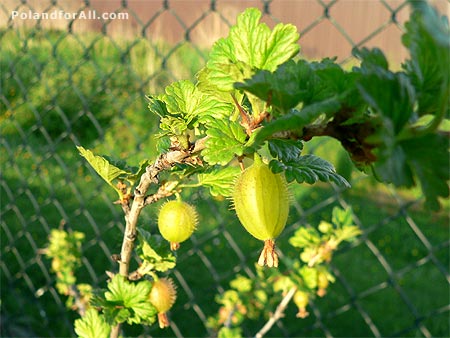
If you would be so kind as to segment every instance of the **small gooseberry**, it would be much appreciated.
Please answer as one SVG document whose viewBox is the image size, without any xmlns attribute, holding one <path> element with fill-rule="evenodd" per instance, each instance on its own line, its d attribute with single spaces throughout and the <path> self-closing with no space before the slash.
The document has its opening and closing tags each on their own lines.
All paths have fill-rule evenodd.
<svg viewBox="0 0 450 338">
<path fill-rule="evenodd" d="M 172 307 L 175 302 L 176 298 L 176 289 L 172 279 L 168 278 L 160 278 L 154 282 L 151 290 L 149 295 L 149 299 L 152 304 L 158 312 L 158 319 L 160 328 L 164 328 L 169 326 L 169 321 L 167 317 L 166 312 Z"/>
<path fill-rule="evenodd" d="M 158 227 L 162 237 L 169 241 L 172 250 L 177 250 L 179 247 L 179 243 L 186 241 L 192 234 L 196 228 L 198 216 L 195 208 L 187 203 L 177 199 L 165 203 L 160 209 L 158 219 Z"/>
</svg>

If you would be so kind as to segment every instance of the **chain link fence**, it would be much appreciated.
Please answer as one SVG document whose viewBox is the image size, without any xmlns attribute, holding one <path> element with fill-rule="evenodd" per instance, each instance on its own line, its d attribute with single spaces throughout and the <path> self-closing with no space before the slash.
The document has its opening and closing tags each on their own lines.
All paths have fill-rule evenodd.
<svg viewBox="0 0 450 338">
<path fill-rule="evenodd" d="M 119 252 L 124 223 L 120 208 L 112 203 L 114 196 L 76 152 L 75 144 L 137 164 L 140 159 L 155 156 L 155 141 L 152 137 L 159 123 L 146 110 L 145 95 L 162 91 L 165 85 L 177 79 L 192 79 L 205 62 L 209 48 L 214 40 L 226 34 L 236 15 L 246 7 L 260 7 L 265 23 L 290 22 L 298 25 L 303 58 L 314 59 L 336 55 L 343 66 L 352 66 L 351 48 L 376 45 L 385 51 L 393 67 L 397 67 L 407 54 L 400 44 L 400 37 L 409 9 L 405 1 L 285 0 L 225 1 L 218 0 L 166 1 L 47 1 L 7 0 L 0 3 L 1 77 L 0 87 L 1 169 L 0 177 L 1 277 L 1 336 L 73 336 L 73 322 L 78 316 L 66 308 L 65 299 L 57 293 L 49 261 L 43 254 L 51 228 L 82 231 L 87 235 L 83 247 L 83 266 L 77 275 L 79 281 L 103 288 L 107 278 L 104 271 L 117 269 L 110 256 Z M 320 140 L 308 146 L 308 150 L 329 159 L 352 181 L 352 189 L 344 191 L 328 185 L 296 187 L 289 225 L 279 240 L 279 248 L 284 252 L 288 238 L 299 226 L 316 225 L 320 219 L 328 219 L 333 205 L 352 206 L 363 235 L 355 242 L 341 249 L 334 258 L 332 268 L 337 278 L 326 298 L 314 300 L 308 319 L 296 319 L 294 305 L 289 306 L 283 319 L 269 332 L 270 336 L 298 337 L 302 336 L 412 336 L 416 337 L 449 336 L 449 228 L 448 211 L 433 213 L 423 209 L 420 190 L 401 191 L 379 184 L 350 168 L 332 140 Z M 218 312 L 214 297 L 229 288 L 229 282 L 237 273 L 252 277 L 259 243 L 244 233 L 226 202 L 212 199 L 202 190 L 188 197 L 198 207 L 201 218 L 198 232 L 180 251 L 174 277 L 178 286 L 178 300 L 171 313 L 171 325 L 169 329 L 125 327 L 126 335 L 133 336 L 205 337 L 215 335 L 207 325 L 207 318 Z M 156 207 L 144 214 L 141 226 L 155 232 Z M 245 336 L 253 336 L 266 321 L 246 321 L 243 329 Z M 442 14 L 448 12 L 448 1 L 435 1 Z M 47 20 L 42 13 L 55 14 Z M 92 18 L 80 18 L 81 13 Z"/>
</svg>

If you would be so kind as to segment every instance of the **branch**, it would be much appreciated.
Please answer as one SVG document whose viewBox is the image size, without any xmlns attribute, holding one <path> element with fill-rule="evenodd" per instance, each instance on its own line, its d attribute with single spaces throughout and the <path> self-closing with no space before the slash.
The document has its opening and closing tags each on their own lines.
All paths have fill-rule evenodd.
<svg viewBox="0 0 450 338">
<path fill-rule="evenodd" d="M 119 265 L 119 274 L 128 277 L 129 273 L 129 268 L 132 255 L 137 234 L 137 223 L 141 212 L 144 206 L 157 200 L 167 195 L 167 191 L 163 191 L 165 187 L 161 187 L 152 199 L 151 196 L 146 196 L 148 190 L 151 184 L 159 184 L 159 180 L 158 176 L 162 171 L 170 169 L 175 163 L 190 163 L 192 160 L 191 155 L 199 152 L 205 148 L 206 137 L 199 140 L 192 146 L 190 150 L 180 149 L 176 149 L 160 155 L 152 165 L 147 166 L 145 173 L 141 176 L 140 181 L 135 189 L 133 201 L 129 212 L 125 212 L 125 219 L 126 223 L 120 256 Z M 120 330 L 120 325 L 116 325 L 111 331 L 110 338 L 118 337 Z"/>
<path fill-rule="evenodd" d="M 297 290 L 297 287 L 293 286 L 289 291 L 284 297 L 280 303 L 277 307 L 276 311 L 274 312 L 266 323 L 261 329 L 255 336 L 255 338 L 262 338 L 272 327 L 278 320 L 284 316 L 284 311 Z"/>
</svg>

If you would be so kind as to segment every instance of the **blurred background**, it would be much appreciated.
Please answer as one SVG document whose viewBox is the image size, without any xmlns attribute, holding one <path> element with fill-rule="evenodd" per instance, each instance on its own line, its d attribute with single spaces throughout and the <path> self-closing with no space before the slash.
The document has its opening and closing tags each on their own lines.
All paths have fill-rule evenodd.
<svg viewBox="0 0 450 338">
<path fill-rule="evenodd" d="M 62 1 L 3 0 L 0 6 L 0 146 L 1 322 L 1 336 L 73 337 L 73 321 L 79 316 L 65 307 L 66 298 L 57 293 L 49 261 L 43 254 L 51 228 L 82 231 L 87 236 L 83 245 L 83 266 L 77 273 L 78 281 L 104 288 L 107 277 L 104 271 L 118 269 L 109 257 L 120 252 L 124 222 L 121 208 L 113 203 L 116 195 L 88 166 L 74 147 L 80 145 L 136 166 L 143 159 L 156 157 L 154 134 L 159 121 L 147 111 L 145 95 L 161 93 L 166 85 L 181 79 L 193 79 L 204 63 L 215 39 L 226 36 L 237 15 L 247 7 L 258 7 L 264 14 L 262 20 L 272 27 L 279 22 L 296 24 L 300 33 L 301 57 L 311 60 L 336 56 L 343 67 L 351 67 L 356 61 L 350 56 L 353 47 L 379 47 L 384 51 L 393 69 L 399 69 L 408 54 L 401 44 L 403 26 L 409 15 L 408 3 L 398 0 L 336 1 L 314 0 L 246 0 Z M 364 233 L 357 241 L 340 249 L 331 265 L 337 279 L 324 299 L 315 299 L 307 319 L 295 319 L 296 307 L 291 303 L 282 318 L 267 335 L 281 337 L 320 336 L 381 336 L 442 337 L 450 335 L 449 320 L 449 203 L 445 200 L 443 211 L 433 213 L 423 208 L 423 198 L 419 189 L 400 190 L 381 184 L 354 169 L 347 156 L 333 139 L 322 138 L 308 142 L 305 152 L 316 153 L 332 162 L 352 184 L 352 189 L 343 191 L 330 184 L 292 186 L 293 201 L 288 226 L 277 245 L 284 254 L 289 254 L 287 239 L 299 226 L 316 225 L 322 219 L 329 220 L 333 206 L 351 206 Z M 156 327 L 125 327 L 125 335 L 135 336 L 206 337 L 216 334 L 207 325 L 207 318 L 216 314 L 219 307 L 213 299 L 229 288 L 229 282 L 238 273 L 252 278 L 261 244 L 245 232 L 229 209 L 229 202 L 212 199 L 205 190 L 197 190 L 185 196 L 200 209 L 200 226 L 192 239 L 181 247 L 173 276 L 178 287 L 178 300 L 171 312 L 171 327 L 163 331 Z M 29 13 L 55 13 L 109 13 L 109 19 L 42 19 L 24 18 Z M 155 217 L 159 203 L 145 209 L 140 226 L 149 231 L 156 231 Z M 253 336 L 268 319 L 245 321 L 243 329 L 245 336 Z M 442 14 L 448 15 L 450 6 L 447 0 L 431 1 Z M 127 13 L 127 18 L 119 19 L 120 13 Z M 13 11 L 21 14 L 12 20 Z"/>
</svg>

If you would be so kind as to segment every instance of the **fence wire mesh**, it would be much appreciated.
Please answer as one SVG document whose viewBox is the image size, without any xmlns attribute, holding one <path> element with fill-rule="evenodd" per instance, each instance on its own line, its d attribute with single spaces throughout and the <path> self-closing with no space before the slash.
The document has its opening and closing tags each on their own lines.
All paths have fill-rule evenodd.
<svg viewBox="0 0 450 338">
<path fill-rule="evenodd" d="M 47 1 L 7 0 L 0 4 L 1 75 L 0 90 L 1 120 L 0 226 L 1 230 L 1 336 L 73 336 L 73 322 L 77 315 L 66 309 L 65 298 L 58 294 L 49 260 L 43 254 L 51 228 L 83 231 L 87 235 L 83 247 L 83 266 L 77 276 L 80 281 L 103 287 L 107 278 L 103 271 L 117 269 L 110 256 L 119 252 L 124 223 L 120 208 L 112 204 L 114 195 L 78 155 L 74 145 L 81 145 L 132 163 L 155 154 L 155 141 L 152 137 L 159 123 L 146 112 L 145 94 L 159 93 L 172 81 L 192 78 L 205 62 L 211 42 L 225 34 L 239 12 L 248 7 L 260 7 L 266 23 L 291 22 L 299 27 L 303 58 L 314 59 L 336 55 L 343 65 L 352 65 L 351 48 L 379 46 L 385 51 L 392 65 L 399 65 L 406 55 L 400 44 L 400 36 L 409 10 L 406 1 L 324 1 L 269 0 L 265 1 L 176 0 L 154 1 Z M 449 257 L 448 216 L 446 212 L 432 213 L 422 208 L 422 197 L 419 191 L 401 191 L 379 184 L 353 170 L 352 189 L 345 192 L 330 186 L 301 187 L 291 209 L 290 224 L 278 242 L 282 252 L 290 234 L 300 226 L 315 224 L 322 218 L 327 219 L 333 205 L 352 206 L 364 234 L 355 242 L 339 251 L 333 260 L 332 269 L 337 278 L 326 297 L 314 301 L 308 319 L 296 319 L 293 304 L 270 332 L 269 336 L 376 336 L 449 336 Z M 163 332 L 156 328 L 125 328 L 126 335 L 191 337 L 215 335 L 205 323 L 219 309 L 213 298 L 228 289 L 230 280 L 237 274 L 253 277 L 258 245 L 240 229 L 226 202 L 213 200 L 202 190 L 189 196 L 202 215 L 200 229 L 179 253 L 177 269 L 172 272 L 179 290 L 178 300 L 171 313 L 171 326 Z M 329 139 L 313 143 L 309 150 L 336 161 L 336 147 Z M 253 336 L 264 323 L 264 318 L 244 323 L 245 336 Z M 110 14 L 100 19 L 68 18 L 63 13 L 81 13 Z M 142 226 L 155 230 L 155 210 L 151 209 L 143 217 Z M 56 13 L 53 19 L 25 17 L 30 13 Z M 448 11 L 448 1 L 435 1 L 442 13 Z M 129 15 L 124 19 L 118 18 L 121 13 Z"/>
</svg>

